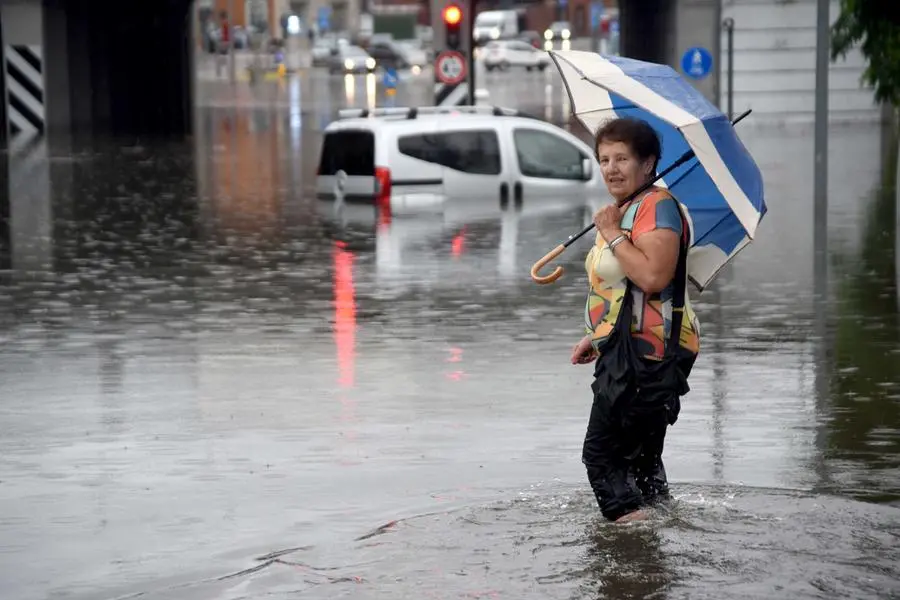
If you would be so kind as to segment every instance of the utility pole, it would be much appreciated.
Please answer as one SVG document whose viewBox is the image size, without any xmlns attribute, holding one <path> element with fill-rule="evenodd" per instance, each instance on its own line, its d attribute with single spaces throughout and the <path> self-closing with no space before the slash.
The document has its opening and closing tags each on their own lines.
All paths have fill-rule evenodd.
<svg viewBox="0 0 900 600">
<path fill-rule="evenodd" d="M 474 39 L 474 24 L 476 13 L 476 8 L 477 0 L 469 0 L 469 6 L 467 18 L 465 20 L 465 26 L 468 33 L 466 37 L 469 43 L 467 48 L 468 52 L 468 102 L 470 106 L 475 106 L 476 78 L 475 48 Z"/>
<path fill-rule="evenodd" d="M 814 155 L 814 266 L 816 275 L 824 275 L 827 271 L 827 221 L 828 199 L 827 188 L 828 166 L 828 105 L 829 89 L 828 76 L 830 49 L 830 33 L 829 0 L 818 0 L 817 5 L 816 77 L 815 110 Z M 824 281 L 824 277 L 816 277 L 817 282 Z M 827 289 L 822 289 L 815 292 L 824 294 Z"/>
</svg>

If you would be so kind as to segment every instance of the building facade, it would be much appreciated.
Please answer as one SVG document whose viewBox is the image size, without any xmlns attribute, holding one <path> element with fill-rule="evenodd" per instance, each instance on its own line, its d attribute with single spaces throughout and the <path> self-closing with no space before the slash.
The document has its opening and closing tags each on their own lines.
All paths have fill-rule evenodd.
<svg viewBox="0 0 900 600">
<path fill-rule="evenodd" d="M 356 31 L 359 27 L 361 13 L 372 0 L 198 0 L 198 7 L 201 22 L 206 18 L 212 19 L 214 23 L 219 24 L 221 15 L 227 15 L 231 25 L 265 34 L 271 38 L 280 39 L 284 37 L 282 21 L 286 15 L 293 14 L 298 16 L 303 24 L 304 32 L 309 25 L 318 30 L 324 22 L 328 31 Z"/>
</svg>

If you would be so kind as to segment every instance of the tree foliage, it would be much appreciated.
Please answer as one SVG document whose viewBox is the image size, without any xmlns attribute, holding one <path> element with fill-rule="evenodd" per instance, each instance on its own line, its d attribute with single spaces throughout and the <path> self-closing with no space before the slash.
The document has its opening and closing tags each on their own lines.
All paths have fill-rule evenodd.
<svg viewBox="0 0 900 600">
<path fill-rule="evenodd" d="M 896 0 L 840 0 L 840 12 L 831 30 L 831 55 L 832 61 L 836 60 L 839 56 L 843 58 L 850 49 L 858 44 L 863 55 L 868 62 L 862 77 L 863 82 L 873 87 L 876 99 L 900 108 L 900 2 Z"/>
</svg>

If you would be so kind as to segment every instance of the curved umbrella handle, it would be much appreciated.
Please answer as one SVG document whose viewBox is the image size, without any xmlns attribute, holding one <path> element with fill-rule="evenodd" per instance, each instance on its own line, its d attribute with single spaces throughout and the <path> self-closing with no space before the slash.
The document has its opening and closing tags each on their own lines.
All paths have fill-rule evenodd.
<svg viewBox="0 0 900 600">
<path fill-rule="evenodd" d="M 532 266 L 530 274 L 533 280 L 540 284 L 548 284 L 554 282 L 563 274 L 564 269 L 558 265 L 549 275 L 543 276 L 538 275 L 538 271 L 551 261 L 561 254 L 566 248 L 565 244 L 560 244 L 549 252 Z"/>
</svg>

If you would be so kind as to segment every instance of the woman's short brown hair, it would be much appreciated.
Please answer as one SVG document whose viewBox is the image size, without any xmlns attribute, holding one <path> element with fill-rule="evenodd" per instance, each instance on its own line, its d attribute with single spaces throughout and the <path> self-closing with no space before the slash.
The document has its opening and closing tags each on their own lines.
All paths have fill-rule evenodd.
<svg viewBox="0 0 900 600">
<path fill-rule="evenodd" d="M 645 120 L 629 117 L 622 117 L 609 121 L 599 128 L 594 139 L 594 148 L 595 156 L 599 161 L 598 148 L 601 143 L 608 142 L 622 142 L 629 146 L 632 152 L 642 161 L 654 156 L 653 172 L 655 173 L 661 154 L 661 142 L 656 132 Z"/>
</svg>

